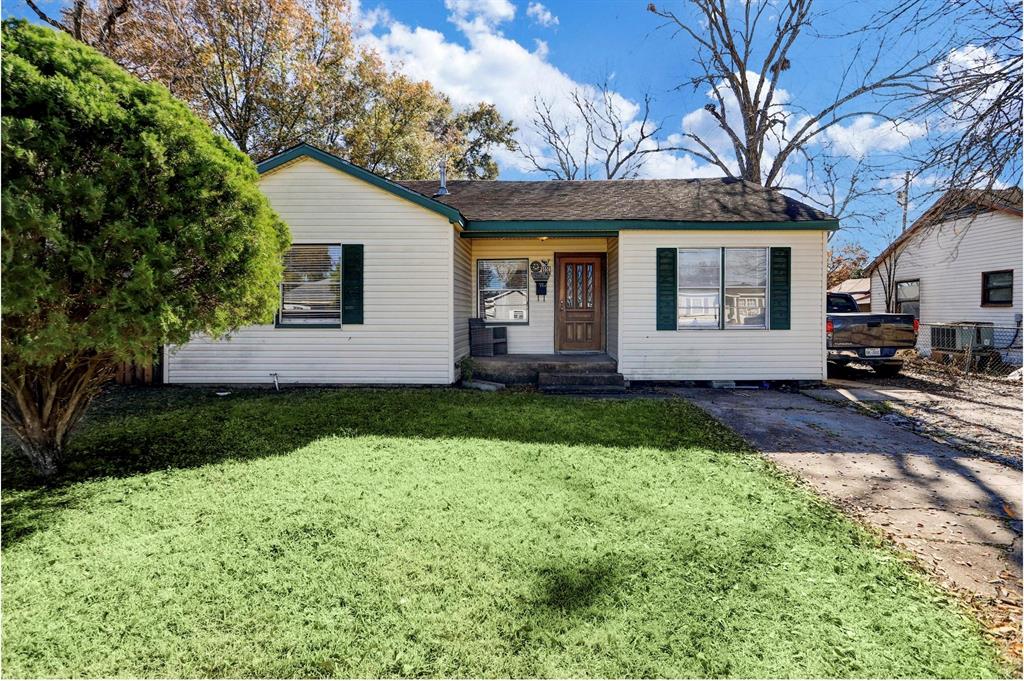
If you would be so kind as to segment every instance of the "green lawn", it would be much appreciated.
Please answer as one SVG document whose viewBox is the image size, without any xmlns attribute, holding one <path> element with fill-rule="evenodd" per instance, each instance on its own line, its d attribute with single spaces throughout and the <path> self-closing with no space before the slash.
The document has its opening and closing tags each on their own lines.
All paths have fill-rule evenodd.
<svg viewBox="0 0 1024 681">
<path fill-rule="evenodd" d="M 157 389 L 116 392 L 97 405 L 77 440 L 68 478 L 52 489 L 35 488 L 8 451 L 4 460 L 3 529 L 3 676 L 319 677 L 323 676 L 596 677 L 730 676 L 743 677 L 987 677 L 1006 673 L 972 621 L 869 535 L 781 477 L 723 428 L 681 400 L 603 401 L 450 391 L 295 391 L 214 396 L 212 391 Z"/>
</svg>

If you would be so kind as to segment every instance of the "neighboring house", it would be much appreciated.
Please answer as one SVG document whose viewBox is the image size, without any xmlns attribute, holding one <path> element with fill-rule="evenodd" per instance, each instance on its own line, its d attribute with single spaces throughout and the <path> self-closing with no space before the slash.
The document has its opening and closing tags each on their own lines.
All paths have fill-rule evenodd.
<svg viewBox="0 0 1024 681">
<path fill-rule="evenodd" d="M 867 277 L 861 278 L 850 278 L 828 289 L 829 292 L 850 294 L 856 302 L 861 312 L 869 312 L 872 310 L 871 305 L 871 280 Z"/>
<path fill-rule="evenodd" d="M 200 336 L 184 346 L 168 348 L 164 382 L 191 384 L 268 384 L 276 377 L 282 384 L 452 384 L 457 378 L 456 364 L 470 353 L 468 319 L 478 316 L 507 327 L 508 354 L 607 353 L 627 380 L 821 380 L 825 378 L 824 295 L 827 232 L 838 228 L 837 220 L 783 195 L 743 181 L 727 179 L 588 181 L 453 181 L 442 196 L 437 181 L 393 182 L 305 144 L 260 163 L 261 188 L 290 228 L 294 244 L 287 257 L 281 308 L 274 323 L 242 328 L 219 342 Z M 543 271 L 544 260 L 552 267 L 546 295 L 539 295 L 530 270 Z"/>
<path fill-rule="evenodd" d="M 926 355 L 931 347 L 931 326 L 968 322 L 994 325 L 1003 342 L 1019 346 L 1022 303 L 1022 247 L 1022 195 L 1019 187 L 1003 190 L 958 192 L 945 195 L 875 259 L 865 270 L 871 279 L 872 311 L 914 313 L 923 325 L 918 347 Z"/>
</svg>

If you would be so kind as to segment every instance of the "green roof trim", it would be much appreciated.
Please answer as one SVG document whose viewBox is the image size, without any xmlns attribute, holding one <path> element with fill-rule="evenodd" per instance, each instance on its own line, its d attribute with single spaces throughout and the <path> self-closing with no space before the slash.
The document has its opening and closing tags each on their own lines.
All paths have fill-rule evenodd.
<svg viewBox="0 0 1024 681">
<path fill-rule="evenodd" d="M 489 221 L 468 221 L 463 236 L 477 237 L 499 232 L 504 235 L 547 236 L 567 234 L 583 236 L 576 233 L 593 233 L 605 236 L 615 236 L 619 231 L 654 230 L 819 230 L 833 231 L 839 228 L 839 220 L 817 220 L 762 222 L 751 221 L 707 222 L 645 220 L 581 220 Z"/>
<path fill-rule="evenodd" d="M 567 229 L 528 231 L 516 230 L 504 231 L 495 231 L 487 230 L 477 231 L 471 228 L 460 233 L 460 238 L 525 238 L 548 237 L 578 238 L 589 237 L 617 237 L 619 233 L 617 230 L 579 230 Z M 472 223 L 477 226 L 482 223 Z"/>
<path fill-rule="evenodd" d="M 299 158 L 306 157 L 319 161 L 335 169 L 360 179 L 397 196 L 440 214 L 457 224 L 464 224 L 464 219 L 457 209 L 418 193 L 341 158 L 306 143 L 301 143 L 275 155 L 257 164 L 257 169 L 260 174 L 264 174 Z"/>
</svg>

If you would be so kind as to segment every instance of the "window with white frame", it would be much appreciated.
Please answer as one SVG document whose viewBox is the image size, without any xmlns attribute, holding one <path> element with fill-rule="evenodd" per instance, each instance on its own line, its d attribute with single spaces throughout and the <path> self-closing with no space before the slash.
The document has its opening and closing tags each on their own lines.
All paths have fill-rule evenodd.
<svg viewBox="0 0 1024 681">
<path fill-rule="evenodd" d="M 507 259 L 477 260 L 478 316 L 488 322 L 499 323 L 529 323 L 529 260 L 524 259 Z"/>
<path fill-rule="evenodd" d="M 678 311 L 678 328 L 719 328 L 719 323 L 721 284 L 721 248 L 708 248 L 706 249 L 679 249 L 677 261 Z"/>
<path fill-rule="evenodd" d="M 762 329 L 766 328 L 766 318 L 768 258 L 767 248 L 725 248 L 724 252 L 725 264 L 725 328 L 747 328 Z"/>
<path fill-rule="evenodd" d="M 697 249 L 678 249 L 677 271 L 677 324 L 679 329 L 694 328 L 740 328 L 767 329 L 768 248 L 702 248 Z"/>
<path fill-rule="evenodd" d="M 915 318 L 919 319 L 920 311 L 920 284 L 919 280 L 909 280 L 896 283 L 896 313 L 913 314 Z"/>
<path fill-rule="evenodd" d="M 341 244 L 301 244 L 292 246 L 284 255 L 284 275 L 280 290 L 281 301 L 278 322 L 283 325 L 296 325 L 341 324 Z"/>
</svg>

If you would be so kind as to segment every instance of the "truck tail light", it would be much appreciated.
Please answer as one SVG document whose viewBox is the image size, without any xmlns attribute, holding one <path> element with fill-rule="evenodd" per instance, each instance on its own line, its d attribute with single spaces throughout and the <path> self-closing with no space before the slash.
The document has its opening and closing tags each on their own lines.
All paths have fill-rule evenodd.
<svg viewBox="0 0 1024 681">
<path fill-rule="evenodd" d="M 913 327 L 915 335 L 918 334 L 920 325 L 919 321 L 916 317 L 913 322 Z"/>
<path fill-rule="evenodd" d="M 832 334 L 834 331 L 834 325 L 833 320 L 826 320 L 825 330 L 827 334 Z"/>
</svg>

